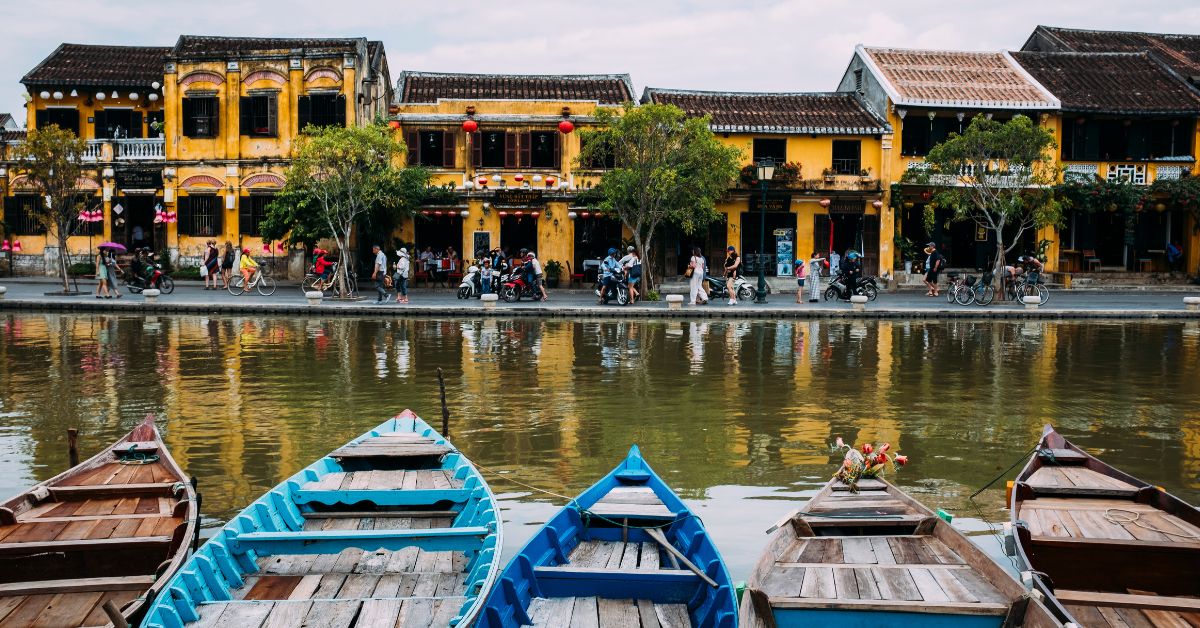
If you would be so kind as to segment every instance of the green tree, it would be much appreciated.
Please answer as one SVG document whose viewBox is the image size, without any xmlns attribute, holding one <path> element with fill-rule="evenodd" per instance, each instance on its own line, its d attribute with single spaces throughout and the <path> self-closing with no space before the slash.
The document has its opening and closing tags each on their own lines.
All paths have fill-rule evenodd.
<svg viewBox="0 0 1200 628">
<path fill-rule="evenodd" d="M 714 205 L 738 177 L 741 151 L 720 142 L 710 130 L 708 117 L 689 118 L 675 105 L 654 104 L 639 106 L 627 103 L 621 112 L 602 110 L 597 113 L 597 129 L 583 131 L 582 149 L 578 159 L 581 165 L 601 163 L 610 156 L 615 166 L 603 173 L 596 195 L 600 209 L 614 213 L 632 233 L 635 245 L 647 260 L 653 260 L 653 239 L 662 225 L 673 224 L 690 234 L 720 217 Z M 650 267 L 647 263 L 645 283 L 651 286 Z"/>
<path fill-rule="evenodd" d="M 269 207 L 263 236 L 273 239 L 287 236 L 291 242 L 302 242 L 310 246 L 323 237 L 333 237 L 343 261 L 338 267 L 337 275 L 344 295 L 351 252 L 350 245 L 357 225 L 374 220 L 388 220 L 394 226 L 401 216 L 414 214 L 422 199 L 429 180 L 429 172 L 419 168 L 402 168 L 397 165 L 405 150 L 403 142 L 397 139 L 391 129 L 381 123 L 363 127 L 307 127 L 296 142 L 284 189 Z"/>
<path fill-rule="evenodd" d="M 990 232 L 995 240 L 994 274 L 998 282 L 1005 262 L 1005 255 L 1017 245 L 1025 232 L 1061 223 L 1061 208 L 1053 191 L 1058 173 L 1052 156 L 1056 146 L 1051 132 L 1039 126 L 1026 116 L 1018 115 L 1005 123 L 977 115 L 961 134 L 952 133 L 946 140 L 933 148 L 926 157 L 927 168 L 914 174 L 906 174 L 907 180 L 937 187 L 933 203 L 926 207 L 926 223 L 932 225 L 936 206 L 952 210 L 951 221 L 970 221 Z M 1006 243 L 1006 234 L 1011 235 L 1011 242 Z"/>
<path fill-rule="evenodd" d="M 76 137 L 74 133 L 54 125 L 29 130 L 25 142 L 15 146 L 15 157 L 21 171 L 43 200 L 33 208 L 32 217 L 54 237 L 59 251 L 58 269 L 64 292 L 70 291 L 68 264 L 68 238 L 77 230 L 79 214 L 84 210 L 93 208 L 97 203 L 96 198 L 79 192 L 79 182 L 84 173 L 82 157 L 88 143 Z"/>
</svg>

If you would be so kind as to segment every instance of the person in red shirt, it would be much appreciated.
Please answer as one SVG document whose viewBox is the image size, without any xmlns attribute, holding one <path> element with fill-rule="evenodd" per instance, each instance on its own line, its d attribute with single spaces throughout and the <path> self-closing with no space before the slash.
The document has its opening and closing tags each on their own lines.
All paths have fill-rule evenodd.
<svg viewBox="0 0 1200 628">
<path fill-rule="evenodd" d="M 327 282 L 333 262 L 326 259 L 327 251 L 320 249 L 316 249 L 314 263 L 314 272 L 319 275 L 322 284 Z"/>
</svg>

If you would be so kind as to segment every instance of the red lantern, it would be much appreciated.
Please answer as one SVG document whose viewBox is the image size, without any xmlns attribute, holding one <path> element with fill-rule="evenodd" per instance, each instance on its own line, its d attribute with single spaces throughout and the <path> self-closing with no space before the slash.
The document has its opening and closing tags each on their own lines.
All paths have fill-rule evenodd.
<svg viewBox="0 0 1200 628">
<path fill-rule="evenodd" d="M 921 192 L 921 198 L 923 201 L 927 201 L 931 200 L 932 196 L 932 194 L 930 191 L 926 190 Z"/>
<path fill-rule="evenodd" d="M 520 210 L 514 212 L 514 215 L 520 217 L 524 215 L 524 212 Z"/>
<path fill-rule="evenodd" d="M 270 253 L 270 244 L 268 243 L 264 243 L 262 247 L 263 253 Z"/>
<path fill-rule="evenodd" d="M 540 216 L 540 212 L 536 211 L 532 211 L 534 212 L 531 212 L 531 216 L 536 219 L 537 218 Z"/>
<path fill-rule="evenodd" d="M 546 187 L 550 188 L 554 187 L 557 181 L 555 177 L 551 176 L 547 176 L 545 179 Z"/>
<path fill-rule="evenodd" d="M 488 183 L 488 178 L 486 177 L 478 177 L 477 182 L 478 186 L 482 187 L 486 187 Z"/>
<path fill-rule="evenodd" d="M 401 126 L 398 120 L 393 120 L 389 122 L 389 126 L 394 130 L 398 130 Z"/>
<path fill-rule="evenodd" d="M 590 213 L 585 211 L 580 214 L 583 218 L 588 218 L 590 215 Z"/>
<path fill-rule="evenodd" d="M 564 119 L 558 124 L 558 128 L 561 133 L 565 134 L 569 134 L 573 131 L 575 127 L 573 123 L 569 120 Z"/>
<path fill-rule="evenodd" d="M 3 240 L 2 244 L 0 244 L 0 251 L 4 251 L 6 252 L 11 250 L 10 242 L 7 240 Z"/>
<path fill-rule="evenodd" d="M 507 217 L 508 213 L 507 211 L 499 211 L 498 214 L 501 218 Z"/>
<path fill-rule="evenodd" d="M 462 122 L 462 130 L 467 133 L 475 133 L 478 129 L 478 124 L 474 119 L 468 119 Z"/>
<path fill-rule="evenodd" d="M 513 177 L 515 181 L 520 182 L 524 180 L 524 175 L 522 174 L 517 174 Z"/>
<path fill-rule="evenodd" d="M 436 216 L 439 217 L 443 215 L 443 213 L 441 210 L 437 210 L 432 213 Z"/>
<path fill-rule="evenodd" d="M 430 210 L 422 210 L 422 212 L 421 213 L 426 216 L 432 215 Z"/>
<path fill-rule="evenodd" d="M 22 252 L 22 243 L 18 240 L 14 240 L 12 244 L 12 252 Z"/>
<path fill-rule="evenodd" d="M 282 253 L 284 253 L 286 250 L 284 243 L 281 241 L 277 243 L 276 248 L 277 252 Z"/>
</svg>

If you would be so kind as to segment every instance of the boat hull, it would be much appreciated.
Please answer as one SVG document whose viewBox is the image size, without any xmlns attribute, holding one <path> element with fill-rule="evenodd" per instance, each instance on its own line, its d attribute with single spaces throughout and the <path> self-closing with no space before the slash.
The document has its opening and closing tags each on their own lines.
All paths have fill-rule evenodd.
<svg viewBox="0 0 1200 628">
<path fill-rule="evenodd" d="M 885 626 L 889 628 L 998 628 L 1004 625 L 1005 618 L 1001 616 L 993 616 L 883 611 L 868 611 L 839 609 L 819 610 L 812 609 L 798 610 L 774 609 L 775 624 L 777 628 L 811 628 L 815 626 L 836 626 L 840 628 L 880 628 Z"/>
</svg>

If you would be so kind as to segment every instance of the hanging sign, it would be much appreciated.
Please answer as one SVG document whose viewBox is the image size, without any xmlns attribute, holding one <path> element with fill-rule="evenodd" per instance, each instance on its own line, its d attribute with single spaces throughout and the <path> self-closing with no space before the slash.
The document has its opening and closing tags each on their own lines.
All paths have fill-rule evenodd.
<svg viewBox="0 0 1200 628">
<path fill-rule="evenodd" d="M 493 201 L 493 205 L 497 206 L 524 207 L 544 204 L 544 198 L 541 190 L 524 189 L 502 189 L 496 191 Z"/>
<path fill-rule="evenodd" d="M 161 169 L 117 169 L 114 174 L 118 188 L 125 189 L 152 190 L 162 188 L 162 173 Z"/>
</svg>

